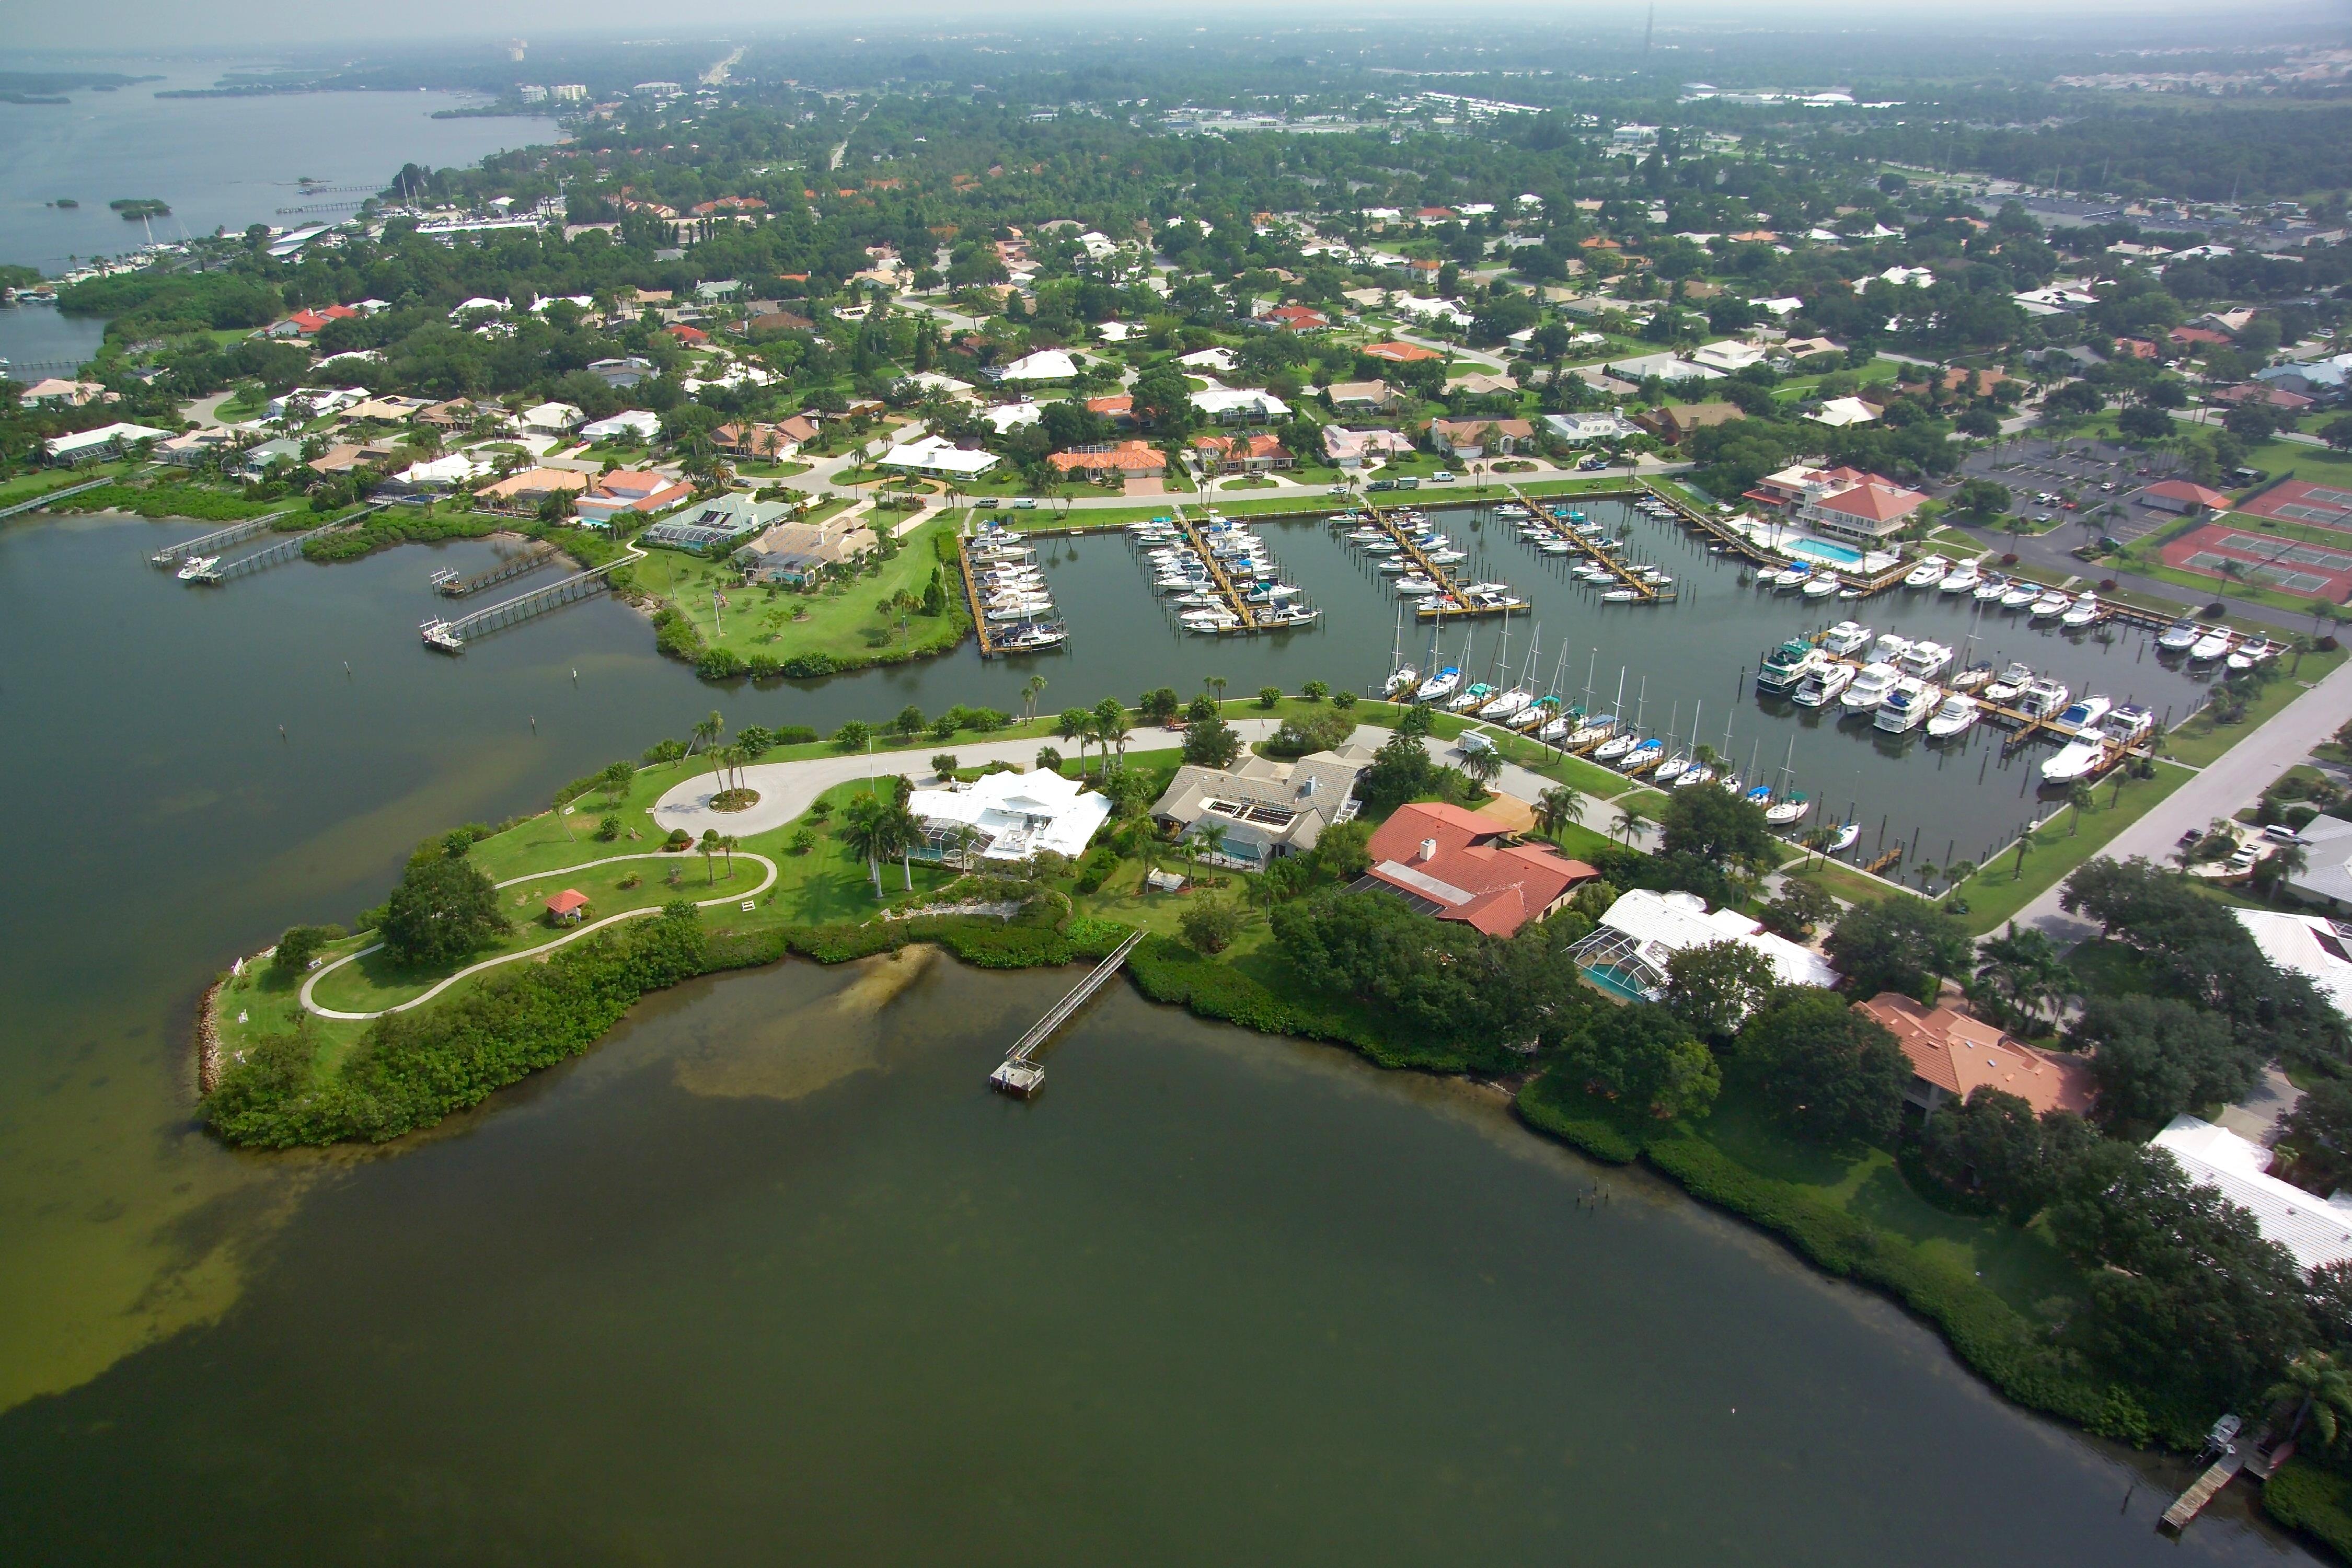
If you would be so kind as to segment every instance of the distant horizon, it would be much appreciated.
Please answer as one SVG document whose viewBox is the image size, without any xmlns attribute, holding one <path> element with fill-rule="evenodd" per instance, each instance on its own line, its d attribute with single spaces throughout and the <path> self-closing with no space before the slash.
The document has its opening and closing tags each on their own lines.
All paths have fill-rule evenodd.
<svg viewBox="0 0 2352 1568">
<path fill-rule="evenodd" d="M 1322 24 L 1342 15 L 1360 26 L 1396 26 L 1412 34 L 1500 16 L 1525 25 L 1533 11 L 1547 39 L 1581 27 L 1611 39 L 1643 29 L 1649 13 L 1644 0 L 1603 0 L 1567 9 L 1532 0 L 1486 0 L 1444 12 L 1344 10 L 1335 0 L 1300 0 L 1276 10 L 1219 0 L 1183 6 L 1148 5 L 1105 23 L 1098 9 L 1063 0 L 1027 0 L 974 7 L 914 0 L 845 20 L 832 7 L 785 9 L 748 0 L 704 0 L 664 12 L 669 28 L 648 36 L 643 11 L 605 0 L 563 5 L 521 0 L 487 8 L 444 0 L 420 0 L 398 14 L 329 18 L 291 0 L 236 0 L 195 13 L 155 0 L 102 0 L 92 7 L 20 9 L 0 62 L 24 56 L 59 55 L 87 60 L 271 53 L 300 55 L 330 45 L 394 47 L 409 53 L 533 36 L 544 46 L 758 42 L 814 34 L 880 46 L 890 29 L 912 26 L 953 37 L 1087 16 L 1105 34 L 1131 27 L 1150 34 L 1215 18 L 1224 33 L 1237 18 L 1276 29 L 1291 22 Z M 1666 43 L 1695 29 L 1835 30 L 1880 37 L 1933 35 L 1958 23 L 1979 28 L 1989 17 L 2024 26 L 2015 41 L 2097 45 L 2094 33 L 2118 21 L 2135 24 L 2112 47 L 2268 48 L 2300 43 L 2352 45 L 2344 6 L 2294 0 L 2219 15 L 2198 4 L 2090 0 L 2056 9 L 2027 0 L 1929 0 L 1895 15 L 1857 0 L 1822 0 L 1796 6 L 1775 0 L 1670 0 L 1657 9 L 1656 34 Z M 93 47 L 89 35 L 101 21 L 108 36 L 142 37 L 136 48 Z"/>
</svg>

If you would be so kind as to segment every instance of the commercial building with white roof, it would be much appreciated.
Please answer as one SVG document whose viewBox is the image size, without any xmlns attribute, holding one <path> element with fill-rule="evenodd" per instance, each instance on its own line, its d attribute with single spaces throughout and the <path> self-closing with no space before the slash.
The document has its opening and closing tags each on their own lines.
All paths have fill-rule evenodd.
<svg viewBox="0 0 2352 1568">
<path fill-rule="evenodd" d="M 1073 858 L 1082 855 L 1096 831 L 1108 819 L 1112 807 L 1108 797 L 1056 773 L 1039 771 L 991 773 L 971 783 L 913 791 L 908 807 L 921 827 L 926 844 L 914 852 L 925 858 L 958 860 L 962 829 L 974 833 L 969 853 L 976 859 L 1014 863 L 1048 850 Z"/>
<path fill-rule="evenodd" d="M 2352 1194 L 2323 1199 L 2267 1173 L 2273 1152 L 2221 1127 L 2185 1114 L 2176 1117 L 2150 1143 L 2171 1153 L 2193 1183 L 2217 1188 L 2230 1202 L 2252 1213 L 2264 1237 L 2286 1248 L 2304 1269 L 2352 1260 Z"/>
</svg>

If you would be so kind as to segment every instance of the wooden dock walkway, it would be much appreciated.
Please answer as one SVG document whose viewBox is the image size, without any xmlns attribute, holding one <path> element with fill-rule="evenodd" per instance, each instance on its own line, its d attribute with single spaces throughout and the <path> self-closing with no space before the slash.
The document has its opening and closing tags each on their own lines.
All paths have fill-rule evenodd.
<svg viewBox="0 0 2352 1568">
<path fill-rule="evenodd" d="M 46 509 L 59 500 L 116 482 L 110 476 L 60 488 L 0 509 L 0 520 Z"/>
<path fill-rule="evenodd" d="M 1033 1060 L 1035 1053 L 1054 1033 L 1123 967 L 1130 952 L 1147 933 L 1138 929 L 1122 941 L 1117 948 L 1022 1036 L 990 1078 L 991 1087 L 1019 1099 L 1029 1099 L 1041 1090 L 1045 1070 Z"/>
<path fill-rule="evenodd" d="M 997 651 L 980 595 L 969 550 L 969 538 L 960 531 L 955 537 L 960 574 L 981 655 L 983 659 L 995 657 Z"/>
<path fill-rule="evenodd" d="M 629 563 L 625 557 L 565 577 L 453 620 L 432 619 L 421 624 L 419 630 L 425 646 L 438 651 L 458 653 L 469 639 L 608 589 L 607 574 L 615 567 Z"/>
<path fill-rule="evenodd" d="M 178 544 L 169 546 L 150 554 L 150 563 L 159 568 L 172 568 L 193 556 L 212 553 L 269 529 L 278 518 L 288 515 L 296 509 L 287 508 L 262 517 L 245 520 Z"/>
<path fill-rule="evenodd" d="M 465 597 L 488 587 L 540 568 L 562 553 L 558 547 L 541 540 L 526 550 L 503 559 L 487 569 L 466 577 L 448 571 L 435 574 L 432 582 L 436 592 L 448 598 Z"/>
<path fill-rule="evenodd" d="M 1239 617 L 1238 631 L 1248 632 L 1257 630 L 1257 616 L 1233 583 L 1197 526 L 1180 504 L 1173 508 L 1174 520 L 1190 546 L 1206 567 L 1226 607 Z"/>
<path fill-rule="evenodd" d="M 2176 1533 L 2184 1529 L 2197 1515 L 2239 1472 L 2245 1463 L 2243 1457 L 2232 1447 L 2210 1467 L 2167 1510 L 2162 1518 L 2162 1527 Z"/>
<path fill-rule="evenodd" d="M 1672 601 L 1675 596 L 1674 591 L 1651 583 L 1621 560 L 1617 552 L 1602 549 L 1579 536 L 1571 536 L 1570 542 L 1576 550 L 1611 574 L 1621 588 L 1635 593 L 1642 604 L 1652 605 Z M 1514 484 L 1507 481 L 1505 487 L 1514 500 L 1532 517 L 1549 517 L 1543 504 L 1532 501 Z"/>
<path fill-rule="evenodd" d="M 1416 602 L 1414 614 L 1417 620 L 1440 620 L 1448 616 L 1462 618 L 1503 615 L 1529 608 L 1528 603 L 1514 591 L 1509 598 L 1490 604 L 1465 605 L 1454 598 L 1460 583 L 1452 567 L 1433 561 L 1405 528 L 1369 499 L 1362 504 L 1374 524 L 1389 536 L 1420 574 L 1439 586 L 1440 592 Z M 1454 601 L 1450 608 L 1428 602 L 1440 597 Z"/>
</svg>

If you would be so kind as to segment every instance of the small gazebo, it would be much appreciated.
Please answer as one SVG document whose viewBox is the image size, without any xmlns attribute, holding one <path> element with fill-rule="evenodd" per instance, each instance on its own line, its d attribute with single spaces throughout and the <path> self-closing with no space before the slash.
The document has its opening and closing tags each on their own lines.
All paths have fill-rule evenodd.
<svg viewBox="0 0 2352 1568">
<path fill-rule="evenodd" d="M 545 900 L 545 907 L 551 922 L 561 925 L 577 924 L 584 920 L 590 902 L 587 896 L 574 889 L 568 889 Z"/>
</svg>

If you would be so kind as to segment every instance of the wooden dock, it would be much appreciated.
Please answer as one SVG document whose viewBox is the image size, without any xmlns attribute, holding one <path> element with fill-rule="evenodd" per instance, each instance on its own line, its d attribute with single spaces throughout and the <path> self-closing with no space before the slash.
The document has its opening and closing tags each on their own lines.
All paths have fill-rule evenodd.
<svg viewBox="0 0 2352 1568">
<path fill-rule="evenodd" d="M 192 556 L 213 553 L 271 528 L 278 518 L 288 515 L 296 509 L 287 508 L 262 517 L 245 520 L 178 544 L 168 546 L 151 554 L 150 563 L 159 568 L 173 568 Z"/>
<path fill-rule="evenodd" d="M 968 537 L 960 531 L 955 537 L 960 574 L 981 655 L 984 659 L 995 657 L 997 652 L 978 589 L 975 574 L 970 556 Z"/>
<path fill-rule="evenodd" d="M 1053 1034 L 1123 967 L 1129 954 L 1147 933 L 1140 930 L 1131 932 L 1117 948 L 1022 1036 L 989 1079 L 991 1088 L 1025 1100 L 1041 1091 L 1045 1070 L 1034 1061 L 1034 1054 Z"/>
<path fill-rule="evenodd" d="M 2243 1457 L 2232 1447 L 2202 1473 L 2167 1510 L 2162 1518 L 2162 1528 L 2177 1533 L 2184 1529 L 2239 1472 L 2245 1463 Z"/>
<path fill-rule="evenodd" d="M 1174 520 L 1189 545 L 1205 566 L 1227 608 L 1240 618 L 1236 630 L 1246 632 L 1257 630 L 1257 618 L 1254 608 L 1245 602 L 1192 520 L 1179 504 L 1173 508 Z"/>
<path fill-rule="evenodd" d="M 47 509 L 58 501 L 116 482 L 112 477 L 104 477 L 50 490 L 40 495 L 0 509 L 0 519 Z"/>
<path fill-rule="evenodd" d="M 1439 586 L 1440 592 L 1415 603 L 1416 620 L 1440 620 L 1448 616 L 1465 619 L 1527 610 L 1529 604 L 1514 592 L 1509 598 L 1492 604 L 1471 605 L 1457 603 L 1450 609 L 1431 604 L 1427 600 L 1442 597 L 1452 599 L 1459 584 L 1452 567 L 1433 562 L 1403 527 L 1388 515 L 1379 505 L 1367 500 L 1362 505 L 1375 525 L 1389 536 L 1418 572 Z"/>
<path fill-rule="evenodd" d="M 1612 574 L 1620 587 L 1635 593 L 1642 604 L 1652 605 L 1674 601 L 1674 590 L 1649 582 L 1619 559 L 1618 552 L 1603 549 L 1571 533 L 1570 543 L 1586 557 Z M 1505 483 L 1513 500 L 1532 517 L 1550 517 L 1543 504 L 1532 501 L 1514 484 Z"/>
<path fill-rule="evenodd" d="M 447 598 L 465 597 L 488 587 L 528 573 L 551 562 L 562 552 L 554 545 L 540 540 L 524 551 L 504 558 L 487 569 L 466 577 L 452 572 L 436 573 L 432 580 L 436 591 Z"/>
<path fill-rule="evenodd" d="M 616 566 L 627 563 L 627 557 L 574 574 L 453 620 L 430 619 L 418 627 L 425 644 L 436 651 L 460 653 L 467 640 L 608 589 L 607 574 Z"/>
</svg>

